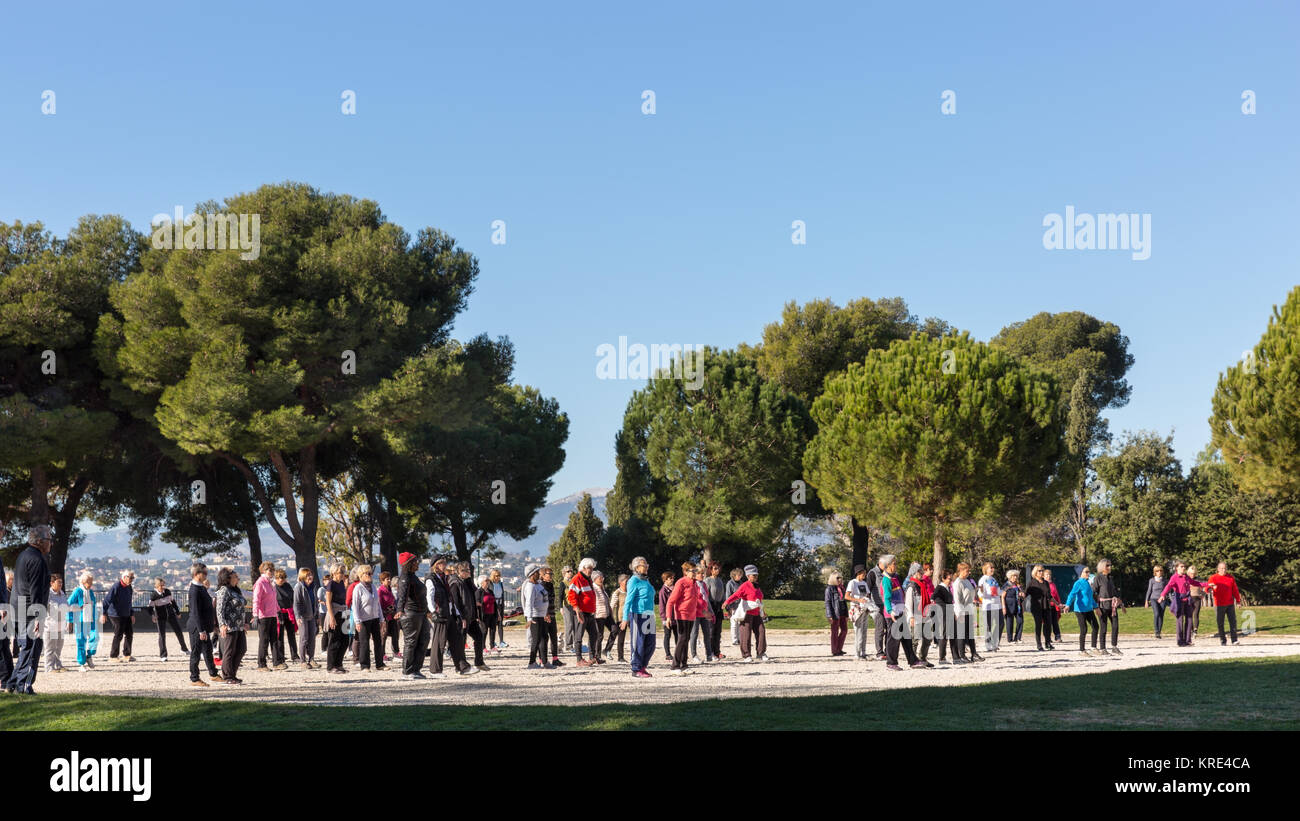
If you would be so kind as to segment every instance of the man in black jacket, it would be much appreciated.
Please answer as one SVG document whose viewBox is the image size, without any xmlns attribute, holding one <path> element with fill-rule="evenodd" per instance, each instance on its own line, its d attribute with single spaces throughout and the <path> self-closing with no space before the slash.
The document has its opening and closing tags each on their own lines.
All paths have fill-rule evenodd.
<svg viewBox="0 0 1300 821">
<path fill-rule="evenodd" d="M 450 581 L 451 607 L 449 639 L 452 658 L 458 673 L 463 675 L 489 669 L 483 660 L 483 635 L 478 625 L 477 600 L 471 580 L 472 570 L 469 562 L 462 561 L 456 564 L 456 574 Z M 467 636 L 474 641 L 475 662 L 471 668 L 466 658 L 465 645 Z"/>
<path fill-rule="evenodd" d="M 52 546 L 52 531 L 48 526 L 40 525 L 30 531 L 28 545 L 17 558 L 14 571 L 13 602 L 22 621 L 13 627 L 22 631 L 17 636 L 19 651 L 13 672 L 7 683 L 7 689 L 11 692 L 34 694 L 33 687 L 43 647 L 43 638 L 41 632 L 44 628 L 45 610 L 48 606 L 50 574 L 46 556 Z"/>
<path fill-rule="evenodd" d="M 395 607 L 401 621 L 401 630 L 404 641 L 404 650 L 402 658 L 404 679 L 424 679 L 421 669 L 425 652 L 429 644 L 430 630 L 425 585 L 416 575 L 420 559 L 410 552 L 401 552 L 398 557 L 400 571 L 395 594 Z"/>
<path fill-rule="evenodd" d="M 871 602 L 868 606 L 869 613 L 874 622 L 874 639 L 876 658 L 880 660 L 886 659 L 885 648 L 886 619 L 884 615 L 884 606 L 881 596 L 881 577 L 884 569 L 881 563 L 883 556 L 878 561 L 877 566 L 868 571 L 865 581 L 868 587 Z"/>
<path fill-rule="evenodd" d="M 190 636 L 190 676 L 192 686 L 209 686 L 201 678 L 199 672 L 199 661 L 201 656 L 205 658 L 209 676 L 212 681 L 221 681 L 214 662 L 213 637 L 217 629 L 217 621 L 214 601 L 206 586 L 208 570 L 204 564 L 198 563 L 192 566 L 191 574 L 192 580 L 189 586 L 189 615 L 187 625 Z"/>
<path fill-rule="evenodd" d="M 448 637 L 452 610 L 450 596 L 450 588 L 447 578 L 446 569 L 449 555 L 437 555 L 432 560 L 430 573 L 425 583 L 427 594 L 428 615 L 430 623 L 430 647 L 429 651 L 430 675 L 435 678 L 444 678 L 443 666 L 444 654 L 448 647 Z"/>
</svg>

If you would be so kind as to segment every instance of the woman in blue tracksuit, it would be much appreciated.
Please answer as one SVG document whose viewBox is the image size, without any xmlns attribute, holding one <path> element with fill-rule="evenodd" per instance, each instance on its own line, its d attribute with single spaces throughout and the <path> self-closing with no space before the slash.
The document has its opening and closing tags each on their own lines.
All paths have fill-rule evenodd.
<svg viewBox="0 0 1300 821">
<path fill-rule="evenodd" d="M 625 620 L 620 625 L 620 629 L 628 630 L 632 641 L 631 672 L 634 677 L 643 678 L 651 677 L 646 668 L 654 653 L 656 644 L 656 593 L 652 584 L 647 577 L 649 569 L 647 560 L 643 557 L 637 557 L 629 564 L 634 574 L 628 581 L 624 611 Z"/>
<path fill-rule="evenodd" d="M 1086 566 L 1080 570 L 1080 576 L 1073 585 L 1065 603 L 1066 612 L 1074 611 L 1079 625 L 1079 652 L 1086 657 L 1092 656 L 1085 648 L 1085 639 L 1090 625 L 1092 633 L 1091 639 L 1093 647 L 1097 648 L 1099 623 L 1095 613 L 1097 606 L 1089 579 L 1090 571 Z"/>
</svg>

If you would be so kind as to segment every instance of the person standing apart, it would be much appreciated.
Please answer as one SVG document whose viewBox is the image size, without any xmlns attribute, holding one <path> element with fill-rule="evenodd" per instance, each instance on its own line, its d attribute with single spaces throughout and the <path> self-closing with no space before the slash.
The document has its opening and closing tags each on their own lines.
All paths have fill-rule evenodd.
<svg viewBox="0 0 1300 821">
<path fill-rule="evenodd" d="M 244 682 L 237 675 L 239 667 L 247 650 L 246 621 L 246 600 L 238 584 L 239 576 L 232 568 L 224 567 L 218 572 L 218 588 L 215 601 L 215 607 L 221 638 L 221 673 L 224 685 L 240 685 Z"/>
<path fill-rule="evenodd" d="M 770 660 L 766 653 L 765 618 L 762 589 L 758 587 L 758 568 L 754 565 L 747 565 L 744 569 L 747 579 L 724 604 L 728 605 L 736 603 L 742 616 L 740 635 L 742 662 L 752 663 L 756 657 L 766 662 Z M 751 657 L 751 645 L 755 653 Z"/>
<path fill-rule="evenodd" d="M 1125 610 L 1120 593 L 1112 575 L 1112 566 L 1109 559 L 1101 559 L 1097 565 L 1097 574 L 1092 580 L 1094 593 L 1100 616 L 1100 654 L 1104 655 L 1108 654 L 1106 642 L 1108 625 L 1111 632 L 1111 644 L 1110 655 L 1121 656 L 1122 652 L 1118 649 L 1119 621 L 1120 612 Z"/>
<path fill-rule="evenodd" d="M 297 642 L 298 646 L 297 652 L 304 670 L 319 669 L 319 665 L 313 661 L 316 650 L 316 638 L 319 628 L 315 594 L 314 573 L 310 568 L 299 568 L 297 578 L 292 591 L 292 607 L 298 626 Z"/>
<path fill-rule="evenodd" d="M 120 662 L 133 662 L 132 649 L 134 615 L 132 605 L 134 593 L 132 586 L 135 576 L 133 572 L 127 570 L 122 572 L 120 579 L 106 592 L 103 604 L 105 616 L 112 622 L 114 633 L 110 649 L 110 658 L 116 659 Z"/>
<path fill-rule="evenodd" d="M 265 561 L 258 568 L 259 575 L 253 587 L 253 616 L 257 626 L 259 645 L 257 667 L 257 671 L 267 671 L 268 656 L 277 671 L 287 669 L 283 657 L 283 646 L 279 640 L 278 624 L 279 608 L 273 579 L 275 568 L 273 562 Z"/>
<path fill-rule="evenodd" d="M 651 678 L 647 668 L 654 654 L 657 631 L 656 622 L 656 592 L 648 577 L 649 569 L 647 560 L 639 555 L 631 561 L 630 568 L 634 573 L 628 582 L 626 602 L 624 608 L 624 621 L 620 625 L 622 629 L 630 631 L 632 645 L 630 666 L 632 676 L 638 678 Z"/>
<path fill-rule="evenodd" d="M 674 583 L 667 604 L 667 618 L 677 643 L 669 675 L 682 675 L 688 672 L 687 662 L 689 647 L 689 634 L 696 617 L 700 598 L 698 590 L 693 582 L 694 564 L 688 561 L 682 564 L 682 577 Z"/>
<path fill-rule="evenodd" d="M 88 570 L 84 570 L 78 577 L 79 584 L 68 597 L 68 620 L 72 624 L 77 651 L 77 662 L 82 673 L 94 669 L 93 657 L 97 651 L 99 636 L 98 632 L 99 614 L 97 610 L 97 598 L 93 590 L 94 575 Z"/>
<path fill-rule="evenodd" d="M 64 590 L 63 575 L 51 573 L 45 634 L 43 671 L 49 673 L 63 673 L 65 669 L 61 661 L 61 653 L 64 641 L 64 635 L 69 626 L 66 620 L 68 595 Z"/>
<path fill-rule="evenodd" d="M 1153 634 L 1155 639 L 1162 639 L 1162 630 L 1165 607 L 1161 595 L 1166 583 L 1164 576 L 1164 568 L 1156 564 L 1153 568 L 1153 577 L 1149 579 L 1143 606 L 1152 609 L 1153 619 Z"/>
<path fill-rule="evenodd" d="M 190 638 L 189 661 L 190 682 L 192 686 L 205 687 L 210 685 L 200 677 L 200 659 L 205 659 L 209 678 L 213 682 L 221 681 L 214 660 L 213 643 L 218 624 L 213 598 L 207 589 L 208 568 L 205 564 L 196 562 L 191 568 L 191 580 L 187 590 L 189 616 L 186 623 Z"/>
<path fill-rule="evenodd" d="M 1079 628 L 1079 651 L 1082 656 L 1101 655 L 1096 650 L 1098 639 L 1098 621 L 1095 613 L 1096 603 L 1092 587 L 1089 568 L 1083 566 L 1080 571 L 1080 576 L 1073 585 L 1065 603 L 1065 612 L 1075 612 Z M 1093 652 L 1089 653 L 1085 647 L 1089 627 L 1091 627 Z"/>
<path fill-rule="evenodd" d="M 1235 605 L 1239 605 L 1242 601 L 1238 587 L 1234 577 L 1228 574 L 1226 563 L 1220 562 L 1216 568 L 1216 573 L 1207 580 L 1211 590 L 1216 612 L 1217 636 L 1223 646 L 1228 643 L 1224 631 L 1225 617 L 1230 625 L 1232 645 L 1238 645 Z"/>
<path fill-rule="evenodd" d="M 830 650 L 833 657 L 844 655 L 843 647 L 847 636 L 848 606 L 842 573 L 833 570 L 829 577 L 824 593 L 825 614 L 830 626 Z"/>
<path fill-rule="evenodd" d="M 32 695 L 43 648 L 50 589 L 50 574 L 47 556 L 52 546 L 53 531 L 47 526 L 41 525 L 30 530 L 27 547 L 18 555 L 14 570 L 15 581 L 11 599 L 21 613 L 25 612 L 23 623 L 13 625 L 18 631 L 18 651 L 13 674 L 8 683 L 8 691 Z"/>
<path fill-rule="evenodd" d="M 1188 574 L 1186 562 L 1176 562 L 1175 571 L 1160 594 L 1162 600 L 1168 598 L 1177 621 L 1177 647 L 1191 646 L 1194 630 L 1192 599 L 1193 588 L 1201 588 L 1203 584 Z"/>
<path fill-rule="evenodd" d="M 152 621 L 158 628 L 159 657 L 162 662 L 168 659 L 166 640 L 168 627 L 175 633 L 182 653 L 189 655 L 190 651 L 186 644 L 179 620 L 179 607 L 170 591 L 165 585 L 165 580 L 158 576 L 154 581 L 154 588 L 150 593 L 150 601 L 148 606 L 151 612 Z"/>
</svg>

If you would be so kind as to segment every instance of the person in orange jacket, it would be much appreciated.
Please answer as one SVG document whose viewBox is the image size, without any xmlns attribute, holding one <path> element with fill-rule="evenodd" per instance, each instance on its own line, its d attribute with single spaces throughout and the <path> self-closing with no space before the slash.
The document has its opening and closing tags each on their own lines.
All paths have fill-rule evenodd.
<svg viewBox="0 0 1300 821">
<path fill-rule="evenodd" d="M 687 664 L 689 653 L 689 635 L 700 609 L 701 597 L 693 578 L 695 567 L 692 562 L 687 561 L 681 565 L 683 577 L 674 585 L 667 601 L 666 614 L 676 640 L 670 675 L 682 675 L 688 673 Z"/>
<path fill-rule="evenodd" d="M 584 557 L 579 564 L 578 571 L 571 580 L 566 593 L 566 599 L 576 614 L 578 624 L 575 639 L 576 667 L 589 667 L 604 663 L 599 657 L 599 647 L 595 615 L 596 599 L 590 574 L 596 563 L 594 559 Z M 591 649 L 592 660 L 588 661 L 583 659 L 583 645 L 584 633 Z"/>
</svg>

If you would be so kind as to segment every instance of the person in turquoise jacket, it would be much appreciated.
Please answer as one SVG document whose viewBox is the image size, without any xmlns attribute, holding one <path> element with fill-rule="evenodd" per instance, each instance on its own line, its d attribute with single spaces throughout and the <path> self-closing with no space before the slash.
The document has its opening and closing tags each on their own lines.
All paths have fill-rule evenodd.
<svg viewBox="0 0 1300 821">
<path fill-rule="evenodd" d="M 92 588 L 94 576 L 88 571 L 83 571 L 78 578 L 79 584 L 68 597 L 68 622 L 72 624 L 77 646 L 77 661 L 81 671 L 85 672 L 94 668 L 93 657 L 97 650 L 99 636 L 97 628 L 99 620 L 96 597 Z"/>
<path fill-rule="evenodd" d="M 1098 642 L 1099 623 L 1095 613 L 1097 606 L 1089 579 L 1090 571 L 1085 565 L 1080 572 L 1080 576 L 1073 585 L 1065 603 L 1066 612 L 1075 612 L 1079 627 L 1079 649 L 1081 654 L 1086 657 L 1103 655 L 1097 650 Z M 1092 651 L 1085 650 L 1085 641 L 1090 625 L 1091 631 Z"/>
<path fill-rule="evenodd" d="M 629 565 L 633 573 L 627 584 L 624 611 L 624 620 L 620 625 L 620 629 L 629 629 L 632 640 L 631 673 L 635 678 L 651 678 L 646 668 L 654 653 L 656 642 L 655 610 L 656 606 L 656 591 L 647 577 L 649 571 L 647 559 L 637 556 Z"/>
</svg>

